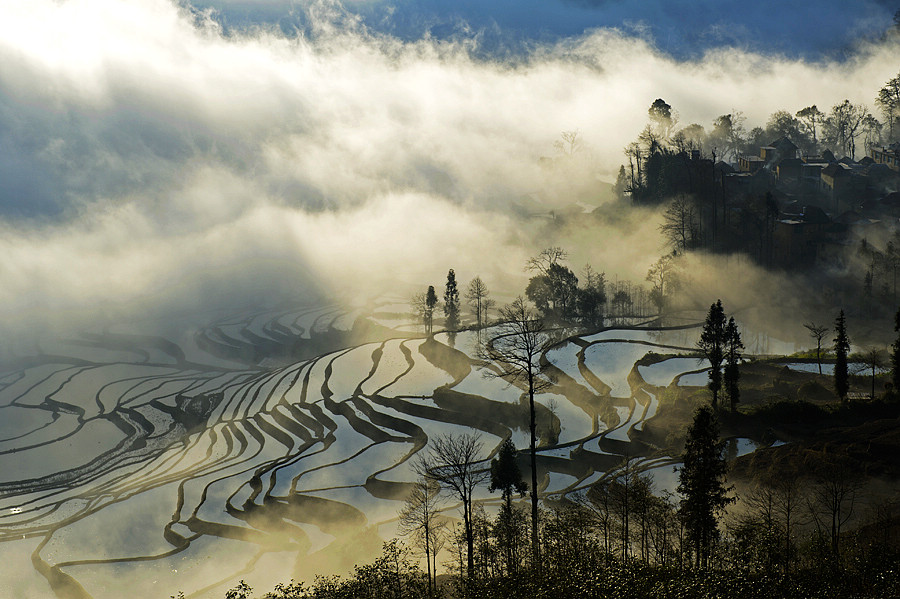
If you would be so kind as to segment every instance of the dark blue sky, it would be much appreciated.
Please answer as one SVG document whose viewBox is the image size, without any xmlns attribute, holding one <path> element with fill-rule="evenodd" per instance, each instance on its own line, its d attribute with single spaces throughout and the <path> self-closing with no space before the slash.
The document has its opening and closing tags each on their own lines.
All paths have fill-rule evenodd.
<svg viewBox="0 0 900 599">
<path fill-rule="evenodd" d="M 790 2 L 774 0 L 759 0 L 755 2 L 664 0 L 344 0 L 344 9 L 361 17 L 368 28 L 409 40 L 429 35 L 440 39 L 477 31 L 486 51 L 519 51 L 536 42 L 551 42 L 599 27 L 614 27 L 653 39 L 658 48 L 680 58 L 696 57 L 709 48 L 729 46 L 814 60 L 838 57 L 860 39 L 877 38 L 892 24 L 892 16 L 900 7 L 898 0 L 818 0 L 814 2 Z M 228 27 L 240 27 L 255 23 L 277 24 L 286 31 L 305 28 L 304 8 L 311 0 L 192 0 L 197 8 L 215 8 L 221 21 Z"/>
</svg>

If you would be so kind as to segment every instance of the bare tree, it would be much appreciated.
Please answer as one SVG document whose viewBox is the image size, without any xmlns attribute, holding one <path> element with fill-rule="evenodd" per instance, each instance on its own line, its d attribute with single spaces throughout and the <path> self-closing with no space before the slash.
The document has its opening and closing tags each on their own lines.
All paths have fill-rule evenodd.
<svg viewBox="0 0 900 599">
<path fill-rule="evenodd" d="M 536 458 L 536 413 L 534 396 L 552 385 L 550 381 L 540 376 L 539 358 L 548 340 L 543 320 L 530 308 L 526 304 L 520 295 L 516 300 L 500 309 L 500 323 L 497 327 L 497 335 L 488 341 L 483 350 L 482 358 L 495 366 L 498 370 L 485 370 L 486 376 L 496 376 L 514 383 L 520 383 L 527 388 L 530 411 L 531 502 L 532 506 L 532 555 L 535 565 L 539 563 L 537 471 Z"/>
<path fill-rule="evenodd" d="M 815 148 L 818 142 L 816 125 L 821 124 L 825 116 L 817 107 L 816 104 L 802 109 L 795 114 L 806 126 L 812 136 L 813 150 Z"/>
<path fill-rule="evenodd" d="M 840 545 L 841 531 L 853 516 L 859 494 L 862 488 L 862 481 L 858 473 L 844 460 L 825 467 L 807 502 L 808 509 L 819 535 L 829 538 L 832 558 L 839 564 L 840 558 Z"/>
<path fill-rule="evenodd" d="M 818 366 L 819 374 L 822 375 L 821 352 L 822 341 L 830 329 L 826 326 L 818 325 L 811 321 L 802 325 L 810 331 L 810 336 L 816 340 L 816 357 Z"/>
<path fill-rule="evenodd" d="M 852 159 L 855 158 L 855 140 L 859 130 L 869 113 L 868 108 L 860 104 L 852 104 L 849 100 L 845 100 L 833 106 L 828 118 L 824 122 L 823 131 L 827 140 L 831 143 L 834 148 L 839 150 Z"/>
<path fill-rule="evenodd" d="M 664 315 L 668 307 L 671 297 L 679 284 L 679 280 L 675 254 L 668 254 L 659 258 L 655 264 L 651 266 L 647 273 L 646 280 L 651 283 L 651 289 L 649 295 L 650 299 L 657 307 L 659 315 Z"/>
<path fill-rule="evenodd" d="M 563 131 L 560 136 L 560 139 L 554 142 L 554 148 L 562 154 L 566 156 L 570 157 L 583 150 L 584 148 L 584 144 L 581 138 L 579 131 L 575 130 L 571 131 Z"/>
<path fill-rule="evenodd" d="M 710 138 L 709 142 L 712 147 L 717 147 L 722 148 L 722 158 L 725 159 L 730 154 L 732 161 L 736 162 L 745 143 L 745 136 L 746 132 L 744 126 L 745 118 L 741 112 L 737 111 L 720 116 L 715 119 L 713 129 L 710 134 Z"/>
<path fill-rule="evenodd" d="M 475 314 L 477 328 L 481 329 L 488 320 L 487 316 L 488 312 L 495 304 L 494 300 L 489 297 L 489 291 L 486 285 L 478 275 L 471 280 L 465 295 L 465 298 Z"/>
<path fill-rule="evenodd" d="M 674 250 L 681 251 L 692 249 L 698 246 L 700 242 L 700 224 L 699 215 L 695 208 L 693 201 L 684 194 L 679 194 L 669 204 L 663 215 L 663 222 L 659 227 L 660 231 Z"/>
<path fill-rule="evenodd" d="M 427 335 L 428 329 L 428 321 L 429 309 L 427 305 L 426 297 L 427 297 L 425 292 L 418 292 L 411 297 L 410 305 L 415 323 L 421 323 L 424 331 Z"/>
<path fill-rule="evenodd" d="M 790 476 L 783 476 L 777 478 L 773 485 L 775 493 L 775 503 L 777 516 L 780 522 L 784 545 L 783 565 L 786 576 L 790 573 L 790 567 L 795 553 L 794 532 L 800 518 L 800 509 L 804 499 L 800 485 L 796 477 Z"/>
<path fill-rule="evenodd" d="M 431 475 L 428 461 L 421 457 L 412 465 L 417 477 L 399 515 L 399 530 L 401 534 L 413 537 L 416 543 L 424 551 L 430 592 L 434 591 L 436 584 L 436 569 L 431 568 L 435 563 L 438 550 L 443 543 L 444 528 L 447 524 L 438 516 L 441 503 L 439 482 Z"/>
<path fill-rule="evenodd" d="M 880 348 L 870 347 L 861 354 L 862 362 L 865 366 L 865 369 L 870 371 L 871 377 L 871 390 L 870 399 L 874 402 L 875 396 L 876 375 L 878 369 L 884 368 L 886 363 L 883 352 Z"/>
<path fill-rule="evenodd" d="M 459 435 L 441 435 L 432 441 L 428 461 L 430 465 L 428 475 L 446 489 L 461 502 L 467 551 L 467 573 L 470 578 L 474 577 L 474 533 L 472 515 L 473 496 L 475 489 L 490 478 L 490 470 L 481 463 L 482 444 L 478 433 L 467 433 Z"/>
<path fill-rule="evenodd" d="M 568 257 L 568 253 L 562 248 L 554 245 L 543 250 L 535 257 L 530 258 L 527 262 L 525 270 L 547 276 L 550 272 L 550 266 L 557 264 L 561 261 L 565 261 Z"/>
</svg>

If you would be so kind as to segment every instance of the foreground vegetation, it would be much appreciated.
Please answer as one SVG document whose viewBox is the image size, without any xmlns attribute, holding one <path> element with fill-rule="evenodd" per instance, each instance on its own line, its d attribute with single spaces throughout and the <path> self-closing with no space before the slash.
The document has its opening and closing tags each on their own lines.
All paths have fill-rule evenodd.
<svg viewBox="0 0 900 599">
<path fill-rule="evenodd" d="M 309 585 L 292 581 L 260 596 L 264 599 L 392 599 L 425 597 L 520 598 L 561 597 L 635 599 L 707 598 L 726 597 L 737 599 L 788 598 L 893 598 L 900 587 L 900 571 L 896 546 L 861 531 L 855 535 L 854 549 L 846 553 L 840 563 L 834 561 L 826 544 L 815 538 L 804 539 L 795 552 L 794 565 L 787 573 L 772 563 L 774 554 L 767 554 L 764 538 L 734 537 L 719 545 L 711 568 L 692 569 L 678 559 L 664 564 L 647 563 L 635 557 L 624 561 L 605 552 L 600 539 L 584 527 L 586 514 L 574 507 L 557 508 L 548 516 L 544 530 L 544 554 L 539 569 L 527 563 L 513 574 L 488 568 L 477 578 L 448 578 L 434 591 L 429 591 L 427 576 L 411 561 L 409 549 L 396 541 L 385 544 L 383 555 L 371 564 L 357 567 L 350 576 L 320 578 Z M 242 583 L 225 594 L 226 599 L 247 599 L 254 597 L 252 588 Z"/>
</svg>

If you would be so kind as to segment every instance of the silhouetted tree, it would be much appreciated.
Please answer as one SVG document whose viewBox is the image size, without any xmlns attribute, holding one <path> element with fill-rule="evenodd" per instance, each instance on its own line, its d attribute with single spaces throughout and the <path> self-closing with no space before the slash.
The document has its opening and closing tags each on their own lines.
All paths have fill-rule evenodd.
<svg viewBox="0 0 900 599">
<path fill-rule="evenodd" d="M 649 294 L 651 302 L 656 306 L 660 315 L 665 314 L 670 303 L 671 298 L 679 284 L 677 268 L 675 262 L 676 254 L 668 254 L 660 257 L 657 261 L 648 271 L 646 280 L 651 283 L 651 289 Z"/>
<path fill-rule="evenodd" d="M 847 335 L 845 318 L 843 309 L 835 321 L 835 332 L 836 336 L 833 341 L 835 354 L 834 383 L 835 390 L 842 402 L 846 401 L 848 390 L 849 392 L 849 376 L 847 359 L 850 348 L 850 342 Z"/>
<path fill-rule="evenodd" d="M 399 533 L 412 537 L 423 551 L 425 556 L 429 588 L 433 593 L 435 587 L 437 551 L 441 544 L 444 524 L 439 517 L 440 495 L 440 485 L 431 474 L 428 461 L 421 457 L 412 467 L 418 478 L 412 483 L 410 492 L 399 514 Z"/>
<path fill-rule="evenodd" d="M 816 340 L 816 357 L 818 366 L 819 374 L 822 375 L 821 352 L 821 343 L 829 329 L 825 326 L 818 325 L 813 322 L 810 322 L 803 325 L 810 332 L 810 336 Z"/>
<path fill-rule="evenodd" d="M 614 187 L 614 191 L 618 200 L 624 200 L 627 194 L 630 193 L 631 187 L 631 180 L 625 169 L 624 165 L 620 165 L 620 167 Z"/>
<path fill-rule="evenodd" d="M 730 489 L 724 485 L 727 465 L 724 455 L 724 442 L 719 439 L 719 430 L 715 413 L 711 407 L 704 405 L 697 409 L 692 423 L 687 432 L 683 465 L 679 471 L 678 491 L 681 496 L 680 513 L 685 525 L 688 538 L 693 546 L 696 567 L 706 567 L 712 544 L 719 536 L 717 521 L 719 513 L 733 500 L 727 496 Z"/>
<path fill-rule="evenodd" d="M 605 280 L 604 273 L 596 273 L 590 265 L 586 265 L 583 272 L 583 286 L 577 289 L 576 312 L 581 324 L 587 327 L 598 327 L 603 325 L 603 307 L 606 303 Z"/>
<path fill-rule="evenodd" d="M 875 398 L 876 371 L 884 366 L 884 361 L 881 349 L 872 347 L 865 350 L 860 356 L 862 362 L 870 372 L 871 376 L 871 391 L 870 398 L 873 402 Z"/>
<path fill-rule="evenodd" d="M 710 135 L 709 144 L 714 148 L 719 148 L 723 159 L 730 155 L 733 162 L 736 162 L 745 144 L 745 130 L 743 124 L 745 120 L 741 112 L 735 112 L 733 113 L 719 116 L 715 119 L 713 129 Z"/>
<path fill-rule="evenodd" d="M 486 285 L 478 275 L 471 280 L 465 295 L 467 301 L 475 314 L 477 328 L 481 329 L 487 321 L 487 316 L 488 312 L 494 305 L 494 300 L 489 297 L 489 291 Z"/>
<path fill-rule="evenodd" d="M 545 318 L 568 320 L 573 318 L 576 314 L 578 291 L 578 280 L 575 274 L 567 267 L 555 262 L 550 264 L 546 271 L 531 278 L 526 289 L 526 297 L 532 301 Z"/>
<path fill-rule="evenodd" d="M 513 382 L 518 382 L 526 386 L 529 400 L 530 426 L 531 490 L 532 524 L 532 551 L 534 563 L 539 564 L 538 510 L 536 447 L 536 413 L 534 396 L 548 387 L 551 383 L 540 376 L 539 358 L 547 340 L 543 320 L 527 306 L 524 299 L 520 296 L 510 304 L 500 308 L 500 322 L 496 328 L 496 336 L 488 341 L 482 351 L 482 358 L 495 366 L 497 370 L 485 370 L 486 376 L 497 376 Z"/>
<path fill-rule="evenodd" d="M 427 335 L 428 331 L 428 309 L 426 303 L 426 293 L 422 292 L 418 292 L 413 295 L 410 301 L 410 305 L 414 321 L 422 324 L 423 330 Z"/>
<path fill-rule="evenodd" d="M 682 251 L 697 248 L 700 244 L 700 216 L 692 200 L 684 194 L 678 194 L 669 204 L 663 215 L 663 222 L 658 228 L 666 239 L 670 247 L 677 251 Z"/>
<path fill-rule="evenodd" d="M 710 308 L 697 345 L 710 364 L 707 386 L 712 393 L 712 400 L 711 404 L 714 410 L 718 408 L 718 395 L 722 385 L 722 363 L 725 355 L 726 343 L 726 322 L 725 315 L 720 299 L 709 307 Z"/>
<path fill-rule="evenodd" d="M 817 130 L 817 124 L 821 124 L 825 116 L 817 107 L 816 104 L 802 109 L 795 114 L 806 126 L 812 137 L 812 147 L 815 152 L 818 143 Z"/>
<path fill-rule="evenodd" d="M 433 313 L 438 301 L 435 290 L 433 286 L 429 286 L 425 298 L 426 314 L 425 312 L 426 324 L 426 334 L 431 335 L 433 332 Z"/>
<path fill-rule="evenodd" d="M 429 465 L 428 474 L 461 501 L 463 513 L 464 532 L 467 550 L 467 573 L 470 579 L 475 576 L 474 561 L 474 534 L 472 518 L 472 503 L 475 489 L 489 478 L 490 474 L 488 470 L 480 466 L 482 445 L 479 434 L 466 433 L 459 435 L 442 435 L 431 441 L 431 448 L 428 460 Z"/>
<path fill-rule="evenodd" d="M 489 489 L 492 493 L 500 489 L 503 502 L 498 518 L 497 535 L 504 555 L 508 572 L 514 572 L 517 563 L 516 540 L 518 536 L 518 528 L 512 502 L 512 497 L 514 492 L 524 497 L 528 487 L 522 479 L 522 475 L 516 460 L 516 448 L 508 437 L 501 445 L 498 455 L 491 461 L 491 483 Z"/>
<path fill-rule="evenodd" d="M 560 139 L 555 141 L 553 145 L 555 149 L 565 156 L 570 157 L 583 150 L 584 148 L 584 144 L 579 133 L 576 129 L 571 131 L 563 131 L 560 135 Z"/>
<path fill-rule="evenodd" d="M 838 459 L 835 463 L 829 464 L 822 470 L 816 485 L 812 489 L 808 502 L 809 513 L 817 530 L 821 536 L 827 538 L 834 567 L 839 567 L 841 552 L 840 542 L 842 529 L 852 517 L 862 485 L 862 481 L 858 471 L 845 459 Z"/>
<path fill-rule="evenodd" d="M 655 136 L 663 141 L 668 140 L 671 132 L 677 121 L 677 117 L 673 112 L 671 106 L 662 99 L 658 98 L 653 102 L 648 110 L 648 114 L 650 118 L 653 129 L 652 130 Z"/>
<path fill-rule="evenodd" d="M 895 129 L 894 125 L 900 113 L 900 72 L 898 75 L 888 80 L 882 88 L 878 91 L 875 102 L 881 110 L 888 124 L 889 134 L 889 140 L 893 141 L 895 133 Z"/>
<path fill-rule="evenodd" d="M 738 328 L 733 317 L 731 317 L 728 322 L 725 329 L 725 364 L 723 376 L 725 390 L 729 398 L 731 412 L 736 412 L 736 406 L 739 401 L 740 393 L 739 387 L 740 373 L 740 362 L 744 348 Z"/>
<path fill-rule="evenodd" d="M 765 130 L 766 141 L 762 143 L 769 143 L 778 139 L 785 137 L 789 139 L 799 147 L 809 147 L 809 142 L 807 138 L 804 125 L 797 117 L 784 110 L 778 110 L 770 115 Z"/>
<path fill-rule="evenodd" d="M 511 509 L 513 491 L 523 496 L 527 490 L 527 486 L 522 479 L 521 473 L 516 460 L 516 448 L 508 437 L 501 445 L 498 455 L 491 462 L 491 483 L 489 489 L 492 492 L 500 490 L 504 505 L 507 509 Z"/>
<path fill-rule="evenodd" d="M 869 114 L 868 108 L 860 104 L 852 104 L 849 100 L 845 100 L 833 106 L 829 115 L 823 122 L 823 137 L 826 143 L 831 146 L 834 151 L 839 151 L 851 158 L 855 158 L 855 140 L 861 125 Z"/>
<path fill-rule="evenodd" d="M 454 270 L 450 269 L 448 272 L 444 296 L 444 303 L 443 308 L 445 316 L 445 327 L 450 331 L 455 331 L 459 329 L 460 321 L 460 302 L 458 289 Z"/>
</svg>

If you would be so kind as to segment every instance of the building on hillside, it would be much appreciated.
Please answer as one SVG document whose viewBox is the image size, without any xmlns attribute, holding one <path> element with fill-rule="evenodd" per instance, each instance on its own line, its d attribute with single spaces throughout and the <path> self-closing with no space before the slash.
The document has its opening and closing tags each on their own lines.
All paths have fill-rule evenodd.
<svg viewBox="0 0 900 599">
<path fill-rule="evenodd" d="M 783 160 L 800 157 L 800 152 L 798 147 L 788 137 L 782 137 L 769 145 L 761 149 L 761 156 L 771 164 Z"/>
<path fill-rule="evenodd" d="M 803 161 L 798 158 L 786 158 L 779 161 L 775 168 L 776 178 L 779 183 L 786 184 L 795 184 L 800 182 L 801 178 L 801 172 Z"/>
<path fill-rule="evenodd" d="M 799 214 L 784 214 L 781 219 L 776 220 L 773 233 L 773 262 L 778 266 L 785 268 L 808 268 L 813 266 L 816 262 L 819 245 L 829 240 L 832 226 L 832 222 L 825 212 L 813 206 L 803 206 Z"/>
<path fill-rule="evenodd" d="M 758 155 L 741 155 L 739 158 L 739 171 L 752 173 L 763 168 L 774 170 L 776 165 L 781 161 L 791 159 L 799 158 L 799 149 L 791 140 L 786 137 L 782 137 L 769 145 L 760 147 Z"/>
<path fill-rule="evenodd" d="M 745 173 L 753 173 L 760 169 L 765 167 L 767 163 L 765 159 L 760 156 L 750 155 L 741 155 L 739 158 L 739 171 Z"/>
<path fill-rule="evenodd" d="M 866 178 L 845 163 L 836 162 L 827 166 L 821 170 L 821 185 L 830 209 L 837 213 L 852 207 L 853 202 L 864 194 L 867 184 Z"/>
<path fill-rule="evenodd" d="M 870 148 L 870 156 L 876 163 L 885 165 L 895 171 L 900 171 L 900 141 L 889 146 L 877 147 Z"/>
</svg>

